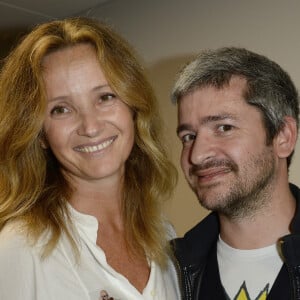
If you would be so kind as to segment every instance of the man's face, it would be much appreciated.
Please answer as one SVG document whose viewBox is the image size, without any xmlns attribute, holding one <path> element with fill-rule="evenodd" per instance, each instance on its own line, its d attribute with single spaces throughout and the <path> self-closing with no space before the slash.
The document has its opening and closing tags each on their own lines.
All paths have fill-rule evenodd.
<svg viewBox="0 0 300 300">
<path fill-rule="evenodd" d="M 265 193 L 273 179 L 276 166 L 276 161 L 272 145 L 266 146 L 266 134 L 261 115 L 257 108 L 246 103 L 243 95 L 246 85 L 246 80 L 234 75 L 229 84 L 219 89 L 212 86 L 202 87 L 184 96 L 179 102 L 178 119 L 178 135 L 183 144 L 181 159 L 181 165 L 187 180 L 202 205 L 209 210 L 214 210 L 229 217 L 243 217 L 254 212 L 265 204 L 268 193 Z"/>
</svg>

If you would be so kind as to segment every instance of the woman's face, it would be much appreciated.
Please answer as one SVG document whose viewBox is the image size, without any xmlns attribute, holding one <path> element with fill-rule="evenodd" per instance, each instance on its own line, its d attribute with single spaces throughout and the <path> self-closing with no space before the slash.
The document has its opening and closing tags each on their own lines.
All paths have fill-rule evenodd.
<svg viewBox="0 0 300 300">
<path fill-rule="evenodd" d="M 47 106 L 44 124 L 45 140 L 42 146 L 50 148 L 60 163 L 64 173 L 73 181 L 94 181 L 106 179 L 119 180 L 124 173 L 125 163 L 132 149 L 134 141 L 134 124 L 131 110 L 112 90 L 105 77 L 98 62 L 94 48 L 87 44 L 81 44 L 46 55 L 43 61 L 44 72 L 43 77 L 45 83 L 47 99 Z"/>
</svg>

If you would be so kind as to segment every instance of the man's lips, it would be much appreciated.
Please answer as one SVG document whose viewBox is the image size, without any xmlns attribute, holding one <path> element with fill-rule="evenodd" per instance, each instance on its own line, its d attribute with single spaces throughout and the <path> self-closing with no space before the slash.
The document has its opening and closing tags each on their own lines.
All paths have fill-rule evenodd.
<svg viewBox="0 0 300 300">
<path fill-rule="evenodd" d="M 192 165 L 189 170 L 189 176 L 197 176 L 199 179 L 204 178 L 211 178 L 219 175 L 226 174 L 230 172 L 237 172 L 238 170 L 238 166 L 233 161 L 225 159 L 221 160 L 211 160 L 201 164 L 197 165 Z"/>
<path fill-rule="evenodd" d="M 94 143 L 91 145 L 82 145 L 74 147 L 74 150 L 78 152 L 87 153 L 91 153 L 98 152 L 106 148 L 112 144 L 117 137 L 116 135 L 98 143 Z"/>
<path fill-rule="evenodd" d="M 197 184 L 201 186 L 204 185 L 210 184 L 214 184 L 218 182 L 218 180 L 221 180 L 223 176 L 224 176 L 231 172 L 231 169 L 229 168 L 215 168 L 213 169 L 209 169 L 198 172 L 194 172 L 192 175 L 193 177 L 196 176 L 197 182 Z"/>
<path fill-rule="evenodd" d="M 223 174 L 228 173 L 231 171 L 231 168 L 213 168 L 211 169 L 203 170 L 195 172 L 193 172 L 194 175 L 201 178 L 205 178 L 212 177 Z"/>
<path fill-rule="evenodd" d="M 213 160 L 209 160 L 197 165 L 191 165 L 189 171 L 189 176 L 192 181 L 196 178 L 198 185 L 215 184 L 219 180 L 221 180 L 223 176 L 227 176 L 229 173 L 234 172 L 234 173 L 238 172 L 238 168 L 237 164 L 233 161 L 229 159 L 218 159 Z"/>
</svg>

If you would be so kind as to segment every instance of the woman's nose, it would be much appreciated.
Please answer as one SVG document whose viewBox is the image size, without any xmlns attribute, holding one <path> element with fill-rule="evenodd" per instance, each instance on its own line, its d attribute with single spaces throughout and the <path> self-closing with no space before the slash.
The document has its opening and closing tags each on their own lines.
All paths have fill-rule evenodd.
<svg viewBox="0 0 300 300">
<path fill-rule="evenodd" d="M 91 110 L 84 112 L 80 113 L 79 118 L 79 122 L 77 131 L 78 135 L 82 136 L 93 137 L 97 136 L 101 130 L 102 122 L 97 115 L 97 113 L 91 109 Z"/>
</svg>

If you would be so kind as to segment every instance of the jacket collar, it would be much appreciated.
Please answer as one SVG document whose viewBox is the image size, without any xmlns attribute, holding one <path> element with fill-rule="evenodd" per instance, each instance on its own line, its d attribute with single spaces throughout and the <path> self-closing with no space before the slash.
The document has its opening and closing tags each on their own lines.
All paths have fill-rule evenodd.
<svg viewBox="0 0 300 300">
<path fill-rule="evenodd" d="M 296 208 L 295 215 L 291 223 L 291 232 L 294 234 L 299 234 L 300 232 L 300 190 L 296 185 L 292 184 L 290 184 L 290 189 L 293 195 L 296 200 Z"/>
</svg>

